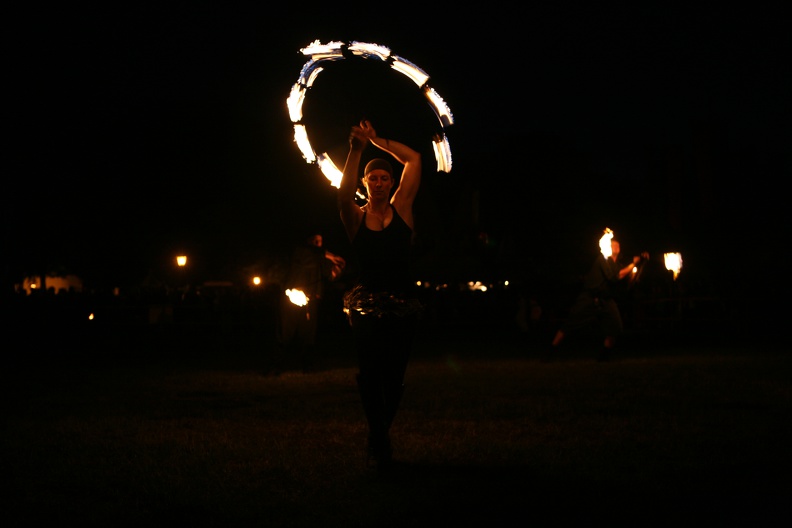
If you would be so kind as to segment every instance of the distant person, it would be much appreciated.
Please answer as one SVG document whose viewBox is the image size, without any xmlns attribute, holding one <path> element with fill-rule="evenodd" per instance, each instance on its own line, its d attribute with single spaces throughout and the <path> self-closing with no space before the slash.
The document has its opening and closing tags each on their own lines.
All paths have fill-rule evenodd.
<svg viewBox="0 0 792 528">
<path fill-rule="evenodd" d="M 568 334 L 578 331 L 589 325 L 597 325 L 605 339 L 597 356 L 598 361 L 608 361 L 611 357 L 616 340 L 623 332 L 623 322 L 616 298 L 617 294 L 616 287 L 619 282 L 629 276 L 634 268 L 640 264 L 643 259 L 648 259 L 649 255 L 645 252 L 640 256 L 634 256 L 628 265 L 619 262 L 620 242 L 612 238 L 610 242 L 611 255 L 607 258 L 600 252 L 583 280 L 582 289 L 570 309 L 567 318 L 555 335 L 544 359 L 549 360 L 556 358 L 560 344 Z"/>
<path fill-rule="evenodd" d="M 525 335 L 530 336 L 536 336 L 543 313 L 542 305 L 540 305 L 536 295 L 532 294 L 522 294 L 518 297 L 517 304 L 517 311 L 515 315 L 515 321 L 520 332 Z"/>
<path fill-rule="evenodd" d="M 300 306 L 298 298 L 294 300 L 284 292 L 281 301 L 281 314 L 279 343 L 281 348 L 276 367 L 276 373 L 295 364 L 306 373 L 314 368 L 316 339 L 320 304 L 324 296 L 325 281 L 338 279 L 347 264 L 343 258 L 323 248 L 323 236 L 319 233 L 313 233 L 302 243 L 295 247 L 291 253 L 288 270 L 284 283 L 285 289 L 293 293 L 299 292 L 304 295 L 306 304 Z"/>
<path fill-rule="evenodd" d="M 400 404 L 404 388 L 403 384 L 419 316 L 422 309 L 420 302 L 412 296 L 409 269 L 414 226 L 413 205 L 421 181 L 421 155 L 403 143 L 378 136 L 370 122 L 365 120 L 352 127 L 349 139 L 350 146 L 338 194 L 338 205 L 342 222 L 357 260 L 358 274 L 353 287 L 344 294 L 344 307 L 351 325 L 358 364 L 357 383 L 369 430 L 367 449 L 380 471 L 388 470 L 392 460 L 390 429 Z M 357 205 L 355 198 L 359 183 L 359 169 L 363 152 L 369 143 L 389 154 L 403 166 L 398 185 L 391 163 L 383 158 L 371 159 L 364 168 L 362 181 L 368 200 L 364 206 Z"/>
</svg>

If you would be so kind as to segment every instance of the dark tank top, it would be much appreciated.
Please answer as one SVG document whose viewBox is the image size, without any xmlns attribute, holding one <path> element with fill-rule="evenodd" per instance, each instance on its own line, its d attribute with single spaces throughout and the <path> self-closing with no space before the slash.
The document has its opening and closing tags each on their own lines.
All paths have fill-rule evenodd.
<svg viewBox="0 0 792 528">
<path fill-rule="evenodd" d="M 412 230 L 400 216 L 391 204 L 393 215 L 392 221 L 381 231 L 370 230 L 366 225 L 366 211 L 352 243 L 358 261 L 359 269 L 358 284 L 371 292 L 387 292 L 393 295 L 400 295 L 406 292 L 410 283 L 410 257 L 412 238 Z"/>
</svg>

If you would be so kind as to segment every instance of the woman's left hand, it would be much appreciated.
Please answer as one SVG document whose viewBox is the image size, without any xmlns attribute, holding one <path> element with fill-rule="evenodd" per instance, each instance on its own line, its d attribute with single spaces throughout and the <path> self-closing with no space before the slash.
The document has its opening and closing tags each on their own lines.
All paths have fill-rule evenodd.
<svg viewBox="0 0 792 528">
<path fill-rule="evenodd" d="M 360 120 L 360 128 L 369 140 L 376 139 L 377 135 L 376 131 L 370 121 L 366 120 Z"/>
</svg>

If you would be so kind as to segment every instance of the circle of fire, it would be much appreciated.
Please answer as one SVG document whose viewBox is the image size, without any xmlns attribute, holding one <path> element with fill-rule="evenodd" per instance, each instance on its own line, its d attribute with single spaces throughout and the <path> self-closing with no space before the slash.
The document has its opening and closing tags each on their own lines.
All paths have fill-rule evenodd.
<svg viewBox="0 0 792 528">
<path fill-rule="evenodd" d="M 325 66 L 335 61 L 343 60 L 349 54 L 366 59 L 380 60 L 390 65 L 393 69 L 406 76 L 416 84 L 426 97 L 440 122 L 443 132 L 433 137 L 433 147 L 437 164 L 437 170 L 449 173 L 452 166 L 450 145 L 444 131 L 453 124 L 453 117 L 447 105 L 435 90 L 427 84 L 429 77 L 424 71 L 404 58 L 393 54 L 389 48 L 377 44 L 356 42 L 345 43 L 339 42 L 331 42 L 324 44 L 317 40 L 299 51 L 310 59 L 303 65 L 298 81 L 292 86 L 287 102 L 290 118 L 294 126 L 294 139 L 304 158 L 310 164 L 316 163 L 330 183 L 337 189 L 340 185 L 342 171 L 335 166 L 327 153 L 316 154 L 309 141 L 306 129 L 302 122 L 302 109 L 307 93 Z"/>
</svg>

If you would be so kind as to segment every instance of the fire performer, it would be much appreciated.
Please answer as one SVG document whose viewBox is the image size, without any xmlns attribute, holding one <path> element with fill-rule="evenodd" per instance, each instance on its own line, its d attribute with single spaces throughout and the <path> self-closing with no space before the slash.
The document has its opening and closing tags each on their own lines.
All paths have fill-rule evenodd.
<svg viewBox="0 0 792 528">
<path fill-rule="evenodd" d="M 410 296 L 409 261 L 414 228 L 413 205 L 421 180 L 421 157 L 418 152 L 398 141 L 379 137 L 369 121 L 364 120 L 350 130 L 348 153 L 337 197 L 341 219 L 357 260 L 359 273 L 355 285 L 344 295 L 344 308 L 351 326 L 358 363 L 357 383 L 369 430 L 367 449 L 369 460 L 373 459 L 380 471 L 389 469 L 392 459 L 390 428 L 400 404 L 404 388 L 403 384 L 417 324 L 422 308 L 418 300 Z M 362 180 L 369 201 L 361 207 L 355 201 L 362 155 L 369 143 L 389 154 L 404 167 L 397 185 L 391 162 L 383 158 L 372 159 L 365 167 Z"/>
<path fill-rule="evenodd" d="M 615 288 L 619 282 L 632 274 L 633 270 L 650 257 L 646 251 L 639 256 L 634 256 L 627 266 L 619 262 L 620 243 L 612 237 L 610 230 L 606 228 L 606 234 L 603 238 L 610 236 L 609 251 L 610 255 L 606 256 L 608 252 L 600 252 L 583 280 L 583 287 L 569 311 L 567 319 L 555 335 L 544 359 L 549 360 L 557 357 L 558 348 L 566 335 L 596 323 L 604 335 L 604 341 L 597 357 L 598 361 L 609 361 L 616 339 L 623 333 L 623 323 L 619 307 L 615 298 Z M 608 246 L 601 240 L 600 246 L 604 249 Z"/>
<path fill-rule="evenodd" d="M 289 292 L 297 292 L 300 299 L 296 302 L 291 296 L 283 295 L 281 299 L 278 358 L 276 360 L 275 375 L 289 367 L 299 365 L 303 372 L 310 372 L 314 367 L 317 331 L 320 312 L 320 304 L 323 300 L 326 281 L 335 281 L 343 271 L 346 263 L 343 258 L 323 248 L 323 235 L 315 231 L 305 241 L 294 248 L 290 256 L 289 267 L 284 283 Z"/>
</svg>

